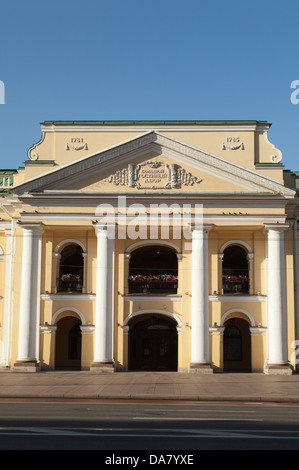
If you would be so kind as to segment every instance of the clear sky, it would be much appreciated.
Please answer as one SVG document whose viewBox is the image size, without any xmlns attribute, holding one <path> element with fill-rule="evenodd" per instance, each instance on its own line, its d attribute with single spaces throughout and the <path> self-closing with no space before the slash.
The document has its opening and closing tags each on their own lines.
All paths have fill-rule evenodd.
<svg viewBox="0 0 299 470">
<path fill-rule="evenodd" d="M 46 120 L 265 120 L 272 123 L 268 140 L 282 151 L 286 169 L 299 170 L 299 104 L 291 103 L 291 83 L 299 78 L 299 0 L 60 0 L 0 0 L 0 80 L 5 87 L 5 103 L 0 105 L 0 168 L 17 168 L 26 160 L 28 148 L 41 138 L 40 123 Z"/>
</svg>

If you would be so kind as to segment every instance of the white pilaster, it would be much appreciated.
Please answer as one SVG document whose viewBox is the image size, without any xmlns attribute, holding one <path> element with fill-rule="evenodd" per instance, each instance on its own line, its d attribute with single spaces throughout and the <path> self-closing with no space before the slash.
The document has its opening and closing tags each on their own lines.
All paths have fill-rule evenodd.
<svg viewBox="0 0 299 470">
<path fill-rule="evenodd" d="M 114 239 L 109 237 L 109 231 L 104 229 L 100 225 L 95 225 L 95 229 L 97 238 L 97 270 L 96 293 L 95 337 L 94 361 L 90 370 L 99 371 L 114 371 L 113 350 L 113 298 L 114 284 L 113 280 L 114 276 Z"/>
<path fill-rule="evenodd" d="M 295 348 L 296 350 L 296 346 L 298 339 L 299 341 L 299 224 L 297 219 L 294 225 L 294 237 L 295 259 L 295 312 Z M 299 367 L 298 361 L 296 364 L 296 368 L 298 371 Z"/>
<path fill-rule="evenodd" d="M 249 288 L 249 294 L 252 295 L 255 293 L 254 274 L 254 254 L 252 253 L 248 253 L 247 256 L 248 266 Z"/>
<path fill-rule="evenodd" d="M 9 363 L 9 350 L 11 319 L 12 290 L 12 259 L 13 241 L 14 223 L 13 219 L 10 227 L 5 229 L 6 238 L 5 261 L 5 279 L 4 302 L 3 331 L 2 351 L 0 368 L 4 368 L 8 367 Z"/>
<path fill-rule="evenodd" d="M 193 230 L 192 235 L 192 335 L 190 371 L 208 373 L 212 373 L 209 357 L 209 311 L 208 288 L 208 233 L 211 226 L 202 226 L 204 227 Z"/>
<path fill-rule="evenodd" d="M 37 343 L 38 341 L 37 333 L 38 329 L 40 298 L 40 282 L 41 244 L 42 227 L 40 223 L 30 223 L 26 224 L 20 224 L 23 229 L 23 248 L 22 261 L 21 284 L 20 309 L 19 326 L 18 357 L 13 370 L 31 371 L 35 371 L 39 368 L 38 363 Z"/>
<path fill-rule="evenodd" d="M 288 366 L 286 336 L 286 308 L 285 285 L 284 238 L 284 231 L 288 228 L 288 224 L 268 224 L 265 229 L 267 233 L 267 304 L 268 350 L 268 363 L 265 372 L 269 374 L 290 373 L 290 369 Z"/>
</svg>

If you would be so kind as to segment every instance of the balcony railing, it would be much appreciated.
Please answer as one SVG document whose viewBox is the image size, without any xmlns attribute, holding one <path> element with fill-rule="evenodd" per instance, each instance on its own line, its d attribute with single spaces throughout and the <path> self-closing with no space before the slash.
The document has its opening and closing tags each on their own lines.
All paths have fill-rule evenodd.
<svg viewBox="0 0 299 470">
<path fill-rule="evenodd" d="M 224 294 L 249 294 L 249 285 L 248 272 L 244 270 L 230 270 L 225 273 L 223 273 L 222 278 L 222 288 Z"/>
<path fill-rule="evenodd" d="M 170 273 L 164 271 L 160 273 L 156 270 L 152 272 L 140 270 L 134 274 L 130 274 L 129 279 L 129 293 L 169 294 L 176 294 L 178 285 L 178 277 L 176 273 Z"/>
<path fill-rule="evenodd" d="M 66 274 L 61 276 L 61 278 L 57 280 L 57 293 L 61 292 L 78 293 L 82 292 L 82 279 L 79 275 L 71 274 Z"/>
</svg>

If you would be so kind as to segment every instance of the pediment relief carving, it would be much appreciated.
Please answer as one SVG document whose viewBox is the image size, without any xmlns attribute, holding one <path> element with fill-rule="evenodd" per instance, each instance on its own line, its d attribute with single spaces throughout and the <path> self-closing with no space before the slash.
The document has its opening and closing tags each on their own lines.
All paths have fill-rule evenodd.
<svg viewBox="0 0 299 470">
<path fill-rule="evenodd" d="M 169 164 L 155 160 L 155 161 L 150 160 L 139 164 L 128 164 L 128 166 L 122 169 L 118 170 L 103 181 L 113 184 L 132 187 L 139 189 L 164 189 L 179 188 L 183 186 L 192 186 L 201 182 L 201 179 L 193 175 L 177 164 Z"/>
</svg>

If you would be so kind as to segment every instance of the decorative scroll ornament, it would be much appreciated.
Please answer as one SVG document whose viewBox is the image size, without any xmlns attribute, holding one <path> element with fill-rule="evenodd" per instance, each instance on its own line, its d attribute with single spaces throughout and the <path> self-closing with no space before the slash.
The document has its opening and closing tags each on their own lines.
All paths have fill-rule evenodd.
<svg viewBox="0 0 299 470">
<path fill-rule="evenodd" d="M 149 161 L 136 165 L 130 164 L 125 168 L 118 170 L 103 181 L 116 185 L 120 185 L 132 187 L 136 187 L 138 189 L 165 189 L 178 188 L 184 185 L 187 186 L 191 186 L 202 181 L 202 179 L 195 177 L 189 172 L 175 164 L 171 164 L 169 165 L 163 162 L 153 161 Z"/>
<path fill-rule="evenodd" d="M 27 153 L 28 158 L 33 161 L 35 161 L 39 159 L 39 155 L 37 152 L 33 152 L 36 148 L 38 146 L 44 141 L 45 137 L 45 132 L 42 132 L 42 136 L 39 142 L 35 143 L 32 147 L 30 147 Z"/>
<path fill-rule="evenodd" d="M 230 149 L 231 150 L 235 150 L 239 149 L 243 150 L 245 149 L 244 144 L 245 143 L 241 143 L 239 144 L 234 146 L 228 145 L 224 143 L 222 143 L 222 150 Z"/>
<path fill-rule="evenodd" d="M 270 158 L 271 162 L 276 163 L 280 163 L 281 159 L 282 159 L 282 155 L 271 155 Z"/>
<path fill-rule="evenodd" d="M 70 148 L 74 150 L 80 150 L 85 149 L 83 150 L 88 150 L 88 147 L 86 143 L 80 146 L 74 146 L 68 143 L 66 143 L 65 149 L 68 150 L 70 150 Z"/>
</svg>

